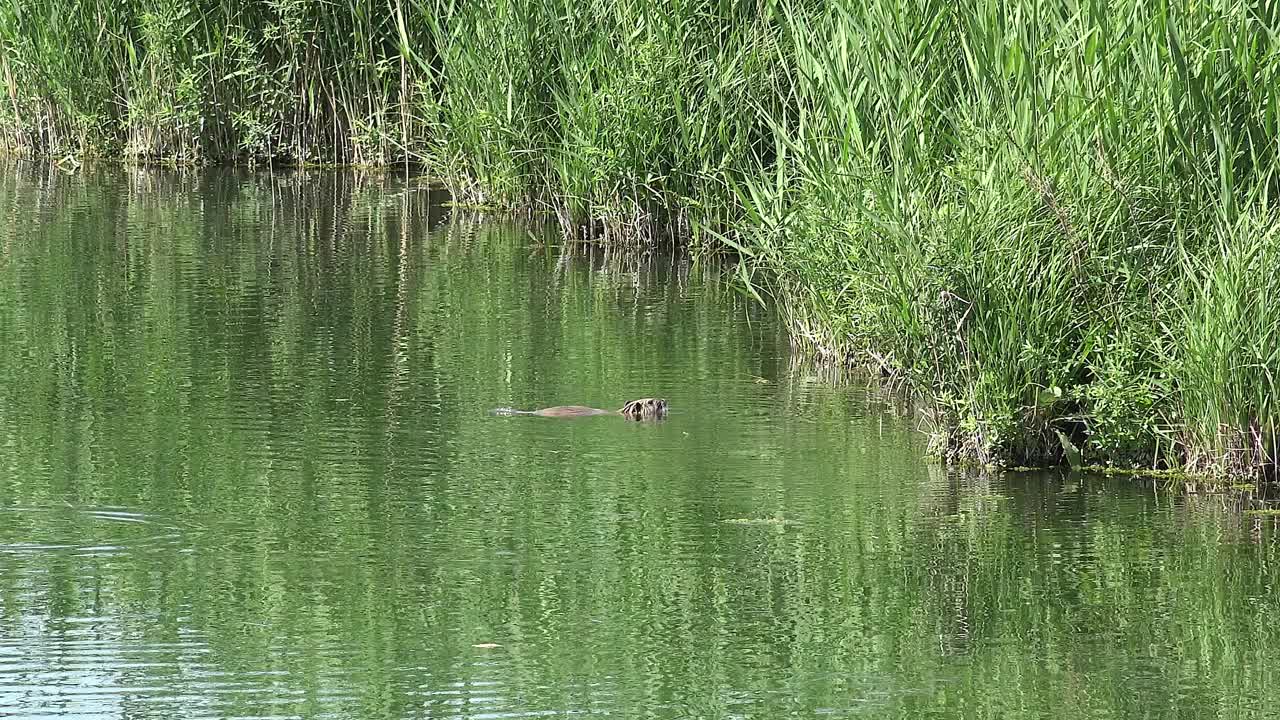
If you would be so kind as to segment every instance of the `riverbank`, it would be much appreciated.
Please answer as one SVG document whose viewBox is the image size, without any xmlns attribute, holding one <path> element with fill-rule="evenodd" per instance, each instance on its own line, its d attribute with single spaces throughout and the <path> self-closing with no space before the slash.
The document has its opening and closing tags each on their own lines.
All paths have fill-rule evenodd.
<svg viewBox="0 0 1280 720">
<path fill-rule="evenodd" d="M 814 350 L 871 366 L 931 403 L 929 430 L 941 455 L 1006 466 L 1057 463 L 1074 447 L 1085 464 L 1176 469 L 1237 479 L 1273 478 L 1278 449 L 1274 377 L 1280 373 L 1280 245 L 1271 197 L 1279 187 L 1280 57 L 1276 14 L 1233 5 L 1153 6 L 1125 0 L 1085 8 L 1066 2 L 753 3 L 396 2 L 377 14 L 358 4 L 168 0 L 98 8 L 60 1 L 0 10 L 0 79 L 7 88 L 0 133 L 9 152 L 146 158 L 185 162 L 416 162 L 443 179 L 462 202 L 548 209 L 572 226 L 593 225 L 607 242 L 630 242 L 675 224 L 697 251 L 730 247 L 743 257 L 741 280 L 785 312 L 798 341 Z"/>
</svg>

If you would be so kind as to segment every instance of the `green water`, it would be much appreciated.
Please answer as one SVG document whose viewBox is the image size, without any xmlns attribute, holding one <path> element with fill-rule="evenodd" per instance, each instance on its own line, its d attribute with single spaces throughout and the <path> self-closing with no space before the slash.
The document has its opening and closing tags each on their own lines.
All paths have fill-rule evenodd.
<svg viewBox="0 0 1280 720">
<path fill-rule="evenodd" d="M 1280 699 L 1276 526 L 1212 497 L 1187 502 L 1128 482 L 1055 476 L 961 477 L 925 463 L 911 423 L 857 387 L 832 383 L 790 361 L 777 321 L 742 299 L 715 271 L 660 252 L 641 258 L 565 252 L 554 232 L 454 216 L 419 181 L 347 174 L 161 173 L 105 168 L 75 174 L 8 166 L 0 186 L 0 717 L 30 718 L 488 718 L 509 717 L 734 718 L 1205 718 L 1266 717 Z M 493 416 L 492 407 L 579 403 L 610 407 L 646 394 L 667 397 L 673 412 L 664 424 Z"/>
</svg>

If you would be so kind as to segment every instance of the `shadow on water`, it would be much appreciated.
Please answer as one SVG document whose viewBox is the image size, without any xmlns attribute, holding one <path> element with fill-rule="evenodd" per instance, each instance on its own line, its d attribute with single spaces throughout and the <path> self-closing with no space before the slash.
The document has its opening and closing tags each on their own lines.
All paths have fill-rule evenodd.
<svg viewBox="0 0 1280 720">
<path fill-rule="evenodd" d="M 17 717 L 498 717 L 592 715 L 632 717 L 1258 717 L 1277 700 L 1273 666 L 1276 548 L 1274 523 L 1200 500 L 1175 499 L 1123 481 L 1058 475 L 965 476 L 922 462 L 923 441 L 876 397 L 793 363 L 776 319 L 742 298 L 715 268 L 666 251 L 641 256 L 563 245 L 554 230 L 460 216 L 418 179 L 359 173 L 142 172 L 112 167 L 72 175 L 13 166 L 0 180 L 0 708 Z M 609 416 L 567 421 L 489 415 L 491 408 L 580 404 L 609 408 L 644 395 L 667 397 L 672 411 L 664 423 L 631 423 Z"/>
</svg>

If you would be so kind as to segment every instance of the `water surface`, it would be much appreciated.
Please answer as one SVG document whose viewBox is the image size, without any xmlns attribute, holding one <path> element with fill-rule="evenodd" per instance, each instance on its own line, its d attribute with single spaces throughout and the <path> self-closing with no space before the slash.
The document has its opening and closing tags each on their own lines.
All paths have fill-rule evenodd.
<svg viewBox="0 0 1280 720">
<path fill-rule="evenodd" d="M 1276 528 L 1211 497 L 1188 502 L 1128 482 L 1054 476 L 961 477 L 926 463 L 913 425 L 855 384 L 831 383 L 790 360 L 776 320 L 744 300 L 712 269 L 660 251 L 638 258 L 564 247 L 554 233 L 522 224 L 457 217 L 419 180 L 350 174 L 163 173 L 103 168 L 72 175 L 8 165 L 0 190 L 0 716 L 28 718 L 461 718 L 601 716 L 632 718 L 1132 718 L 1266 717 L 1277 697 Z M 673 412 L 666 423 L 493 417 L 490 408 L 574 403 L 610 407 L 646 394 L 667 397 Z"/>
</svg>

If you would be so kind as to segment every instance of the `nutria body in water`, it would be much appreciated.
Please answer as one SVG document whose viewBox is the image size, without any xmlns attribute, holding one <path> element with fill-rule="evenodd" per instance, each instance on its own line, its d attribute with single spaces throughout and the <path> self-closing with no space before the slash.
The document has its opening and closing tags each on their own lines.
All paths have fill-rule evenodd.
<svg viewBox="0 0 1280 720">
<path fill-rule="evenodd" d="M 668 409 L 665 399 L 651 398 L 643 398 L 628 402 L 620 409 L 615 411 L 605 410 L 583 406 L 558 406 L 531 411 L 508 408 L 499 408 L 493 411 L 497 415 L 535 415 L 543 417 L 564 418 L 586 417 L 600 415 L 621 415 L 630 420 L 654 420 L 664 418 Z"/>
</svg>

